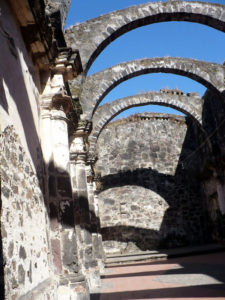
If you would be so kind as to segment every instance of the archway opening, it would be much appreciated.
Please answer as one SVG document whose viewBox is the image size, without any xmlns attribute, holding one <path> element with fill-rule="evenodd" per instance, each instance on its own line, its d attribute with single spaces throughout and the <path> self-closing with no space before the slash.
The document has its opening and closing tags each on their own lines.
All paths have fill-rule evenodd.
<svg viewBox="0 0 225 300">
<path fill-rule="evenodd" d="M 180 75 L 160 73 L 154 73 L 152 74 L 147 74 L 136 77 L 123 82 L 117 86 L 107 94 L 100 104 L 99 107 L 105 104 L 105 103 L 109 103 L 119 98 L 126 97 L 132 95 L 137 95 L 151 91 L 159 91 L 163 89 L 176 90 L 182 91 L 186 94 L 193 92 L 197 92 L 201 98 L 206 90 L 205 86 L 187 77 L 180 76 Z M 121 116 L 117 116 L 117 118 L 128 116 L 135 113 L 147 111 L 150 112 L 169 113 L 181 115 L 183 112 L 164 106 L 158 106 L 155 105 L 151 106 L 141 106 L 137 108 L 133 108 L 129 110 L 124 112 Z"/>
<path fill-rule="evenodd" d="M 161 57 L 165 56 L 182 57 L 189 57 L 195 59 L 222 64 L 224 61 L 225 38 L 224 33 L 210 27 L 201 24 L 181 21 L 177 22 L 167 22 L 157 23 L 137 28 L 121 36 L 112 42 L 100 53 L 91 66 L 88 72 L 88 76 L 122 62 L 145 57 Z"/>
</svg>

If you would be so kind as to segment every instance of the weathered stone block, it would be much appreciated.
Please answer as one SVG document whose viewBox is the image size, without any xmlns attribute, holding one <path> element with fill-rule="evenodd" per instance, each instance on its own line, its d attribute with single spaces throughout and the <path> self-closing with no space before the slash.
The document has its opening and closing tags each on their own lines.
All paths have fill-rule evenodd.
<svg viewBox="0 0 225 300">
<path fill-rule="evenodd" d="M 24 284 L 25 280 L 25 272 L 24 267 L 20 264 L 18 267 L 18 281 L 20 284 Z"/>
<path fill-rule="evenodd" d="M 52 253 L 53 255 L 53 260 L 55 267 L 57 271 L 57 273 L 61 273 L 62 269 L 61 251 L 61 245 L 59 240 L 57 239 L 52 239 L 51 242 Z"/>
<path fill-rule="evenodd" d="M 63 252 L 63 262 L 64 266 L 66 266 L 70 272 L 75 273 L 73 272 L 77 273 L 78 271 L 78 264 L 77 249 L 75 232 L 71 232 L 71 230 L 68 232 L 64 232 L 63 235 L 63 240 L 62 244 Z"/>
</svg>

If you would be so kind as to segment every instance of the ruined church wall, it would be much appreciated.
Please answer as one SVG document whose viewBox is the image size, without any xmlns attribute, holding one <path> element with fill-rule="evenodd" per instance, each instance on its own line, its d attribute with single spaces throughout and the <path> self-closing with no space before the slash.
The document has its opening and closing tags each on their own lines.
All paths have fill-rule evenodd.
<svg viewBox="0 0 225 300">
<path fill-rule="evenodd" d="M 1 163 L 2 192 L 1 207 L 1 233 L 3 253 L 3 258 L 0 256 L 1 273 L 4 265 L 5 299 L 16 299 L 42 284 L 50 277 L 51 256 L 49 242 L 49 222 L 48 211 L 44 196 L 44 189 L 43 178 L 44 166 L 40 144 L 39 129 L 39 75 L 29 56 L 25 46 L 18 26 L 6 2 L 1 0 L 0 11 L 0 39 L 1 49 L 0 70 L 1 84 L 0 88 L 1 98 Z M 44 300 L 49 295 L 50 299 L 54 299 L 55 290 L 48 281 L 48 291 L 45 295 L 45 286 L 41 287 Z M 1 294 L 4 289 L 1 285 Z"/>
<path fill-rule="evenodd" d="M 176 116 L 156 114 L 147 114 L 140 116 L 135 116 L 109 124 L 102 132 L 98 141 L 98 160 L 96 164 L 96 172 L 101 174 L 101 186 L 98 193 L 99 205 L 99 212 L 104 246 L 106 253 L 120 252 L 124 253 L 159 248 L 166 248 L 203 243 L 208 240 L 206 209 L 199 179 L 199 158 L 195 152 L 198 142 L 196 138 L 197 129 L 191 120 L 181 116 Z"/>
<path fill-rule="evenodd" d="M 220 242 L 225 240 L 225 121 L 224 117 L 225 111 L 225 102 L 211 91 L 207 90 L 203 97 L 204 101 L 203 112 L 203 127 L 207 134 L 211 147 L 211 151 L 201 151 L 202 164 L 201 171 L 201 176 L 204 183 L 204 190 L 206 195 L 208 211 L 210 216 L 210 223 L 213 239 Z"/>
</svg>

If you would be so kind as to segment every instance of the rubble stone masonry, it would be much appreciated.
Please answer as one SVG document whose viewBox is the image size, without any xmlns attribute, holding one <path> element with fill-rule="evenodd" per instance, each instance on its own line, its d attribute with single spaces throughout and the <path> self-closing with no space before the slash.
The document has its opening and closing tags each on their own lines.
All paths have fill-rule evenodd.
<svg viewBox="0 0 225 300">
<path fill-rule="evenodd" d="M 50 263 L 49 259 L 50 255 L 49 236 L 49 220 L 45 203 L 44 204 L 43 192 L 41 188 L 42 183 L 36 172 L 33 168 L 29 159 L 24 150 L 13 126 L 7 126 L 2 134 L 2 151 L 1 155 L 2 177 L 2 203 L 1 230 L 3 246 L 3 255 L 5 259 L 5 269 L 7 274 L 6 291 L 6 295 L 10 295 L 11 299 L 16 299 L 34 288 L 39 284 L 50 278 L 49 267 Z M 48 293 L 50 297 L 54 292 L 54 289 Z"/>
<path fill-rule="evenodd" d="M 182 116 L 155 114 L 146 114 L 131 117 L 111 123 L 102 132 L 98 141 L 98 159 L 96 167 L 97 172 L 101 174 L 101 189 L 99 195 L 99 208 L 102 234 L 106 252 L 129 252 L 159 248 L 167 248 L 202 243 L 207 240 L 207 221 L 204 198 L 201 193 L 201 185 L 198 178 L 199 168 L 199 159 L 196 151 L 197 141 L 194 134 L 195 127 L 191 120 Z"/>
</svg>

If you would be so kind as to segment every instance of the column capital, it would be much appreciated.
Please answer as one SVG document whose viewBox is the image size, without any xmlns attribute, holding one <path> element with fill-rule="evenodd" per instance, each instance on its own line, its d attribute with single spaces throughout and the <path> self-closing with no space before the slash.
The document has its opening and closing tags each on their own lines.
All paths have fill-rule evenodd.
<svg viewBox="0 0 225 300">
<path fill-rule="evenodd" d="M 78 164 L 82 164 L 86 163 L 87 157 L 87 153 L 85 152 L 71 152 L 70 155 L 70 161 L 75 163 Z"/>
<path fill-rule="evenodd" d="M 75 137 L 85 137 L 91 132 L 92 126 L 92 122 L 88 120 L 79 120 L 78 123 L 77 129 L 75 131 L 73 135 Z"/>
<path fill-rule="evenodd" d="M 56 93 L 52 94 L 48 94 L 42 95 L 41 101 L 41 105 L 42 109 L 50 110 L 54 109 L 58 110 L 62 110 L 66 113 L 68 113 L 70 110 L 72 106 L 72 101 L 71 97 L 67 95 L 65 90 L 63 87 Z"/>
<path fill-rule="evenodd" d="M 60 110 L 60 109 L 64 111 L 67 114 L 70 110 L 72 106 L 72 98 L 66 94 L 64 89 L 60 92 L 54 95 L 52 98 L 51 108 L 53 109 Z"/>
<path fill-rule="evenodd" d="M 76 77 L 83 71 L 80 57 L 79 52 L 78 50 L 73 50 L 70 48 L 65 48 L 67 47 L 59 49 L 59 53 L 53 64 L 51 68 L 53 74 L 62 74 L 65 81 L 71 80 Z"/>
</svg>

